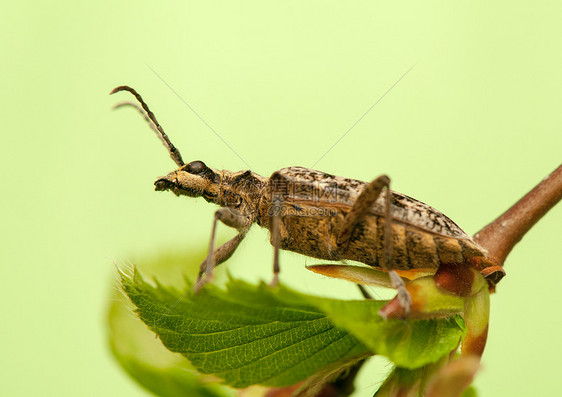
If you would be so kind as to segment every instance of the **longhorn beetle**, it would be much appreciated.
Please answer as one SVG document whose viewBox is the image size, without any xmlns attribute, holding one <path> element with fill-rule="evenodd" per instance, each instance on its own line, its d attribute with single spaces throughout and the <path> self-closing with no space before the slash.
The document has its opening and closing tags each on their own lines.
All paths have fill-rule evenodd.
<svg viewBox="0 0 562 397">
<path fill-rule="evenodd" d="M 403 281 L 435 273 L 441 264 L 477 267 L 493 286 L 503 275 L 502 269 L 486 259 L 487 252 L 448 217 L 424 203 L 402 194 L 390 190 L 390 179 L 383 174 L 369 183 L 337 176 L 298 166 L 289 167 L 275 171 L 268 179 L 249 170 L 237 172 L 210 168 L 203 161 L 195 161 L 185 164 L 179 152 L 170 140 L 141 96 L 132 87 L 120 86 L 110 92 L 128 91 L 137 99 L 168 149 L 170 156 L 179 168 L 155 181 L 155 191 L 169 190 L 177 196 L 202 197 L 207 201 L 223 207 L 215 212 L 207 257 L 201 264 L 195 290 L 199 289 L 211 279 L 215 267 L 230 258 L 245 236 L 252 224 L 256 223 L 270 231 L 270 241 L 274 248 L 272 286 L 278 282 L 280 248 L 323 260 L 354 260 L 378 269 L 388 274 L 390 285 L 398 290 L 398 298 L 407 315 L 411 301 Z M 235 237 L 215 249 L 215 236 L 218 221 L 239 231 Z"/>
</svg>

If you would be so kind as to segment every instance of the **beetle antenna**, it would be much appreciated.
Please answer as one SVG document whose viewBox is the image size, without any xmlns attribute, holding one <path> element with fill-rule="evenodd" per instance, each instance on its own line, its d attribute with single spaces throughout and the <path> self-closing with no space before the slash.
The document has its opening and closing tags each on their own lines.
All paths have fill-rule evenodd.
<svg viewBox="0 0 562 397">
<path fill-rule="evenodd" d="M 125 107 L 130 107 L 135 109 L 147 123 L 150 128 L 156 135 L 159 140 L 167 147 L 167 145 L 160 134 L 160 133 L 154 124 L 149 118 L 144 110 L 138 103 L 130 101 L 126 101 L 117 104 L 112 107 L 113 111 L 114 110 Z"/>
<path fill-rule="evenodd" d="M 128 86 L 118 86 L 111 91 L 109 95 L 122 91 L 127 91 L 134 95 L 137 100 L 140 104 L 146 113 L 149 119 L 153 124 L 167 147 L 170 156 L 175 163 L 180 167 L 181 167 L 185 164 L 179 151 L 171 142 L 169 138 L 160 125 L 157 120 L 153 112 L 149 108 L 141 96 L 137 91 L 132 88 Z"/>
</svg>

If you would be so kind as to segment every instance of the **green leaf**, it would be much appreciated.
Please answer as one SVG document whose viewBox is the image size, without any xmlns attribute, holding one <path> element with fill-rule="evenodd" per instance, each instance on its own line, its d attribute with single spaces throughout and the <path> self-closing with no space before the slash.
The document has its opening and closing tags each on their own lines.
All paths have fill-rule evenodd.
<svg viewBox="0 0 562 397">
<path fill-rule="evenodd" d="M 136 272 L 133 278 L 123 277 L 124 289 L 138 309 L 141 319 L 155 331 L 170 350 L 184 354 L 200 372 L 219 376 L 232 386 L 240 388 L 255 384 L 274 386 L 284 386 L 291 385 L 315 373 L 327 365 L 366 352 L 367 348 L 345 330 L 335 327 L 324 314 L 310 305 L 301 302 L 289 304 L 274 294 L 270 288 L 264 285 L 257 287 L 240 282 L 231 281 L 225 291 L 211 285 L 207 286 L 195 296 L 190 291 L 183 296 L 176 291 L 159 286 L 154 287 L 144 281 Z"/>
<path fill-rule="evenodd" d="M 454 349 L 465 332 L 463 324 L 458 318 L 416 321 L 383 320 L 377 313 L 386 301 L 344 301 L 316 297 L 295 292 L 283 286 L 272 288 L 266 285 L 253 286 L 241 281 L 230 280 L 224 290 L 209 284 L 195 296 L 189 291 L 183 295 L 175 289 L 147 283 L 137 272 L 133 277 L 123 277 L 122 282 L 124 290 L 135 305 L 141 318 L 160 338 L 171 351 L 183 353 L 201 373 L 215 374 L 234 387 L 245 387 L 252 384 L 275 386 L 291 385 L 316 373 L 328 365 L 370 353 L 384 354 L 401 367 L 416 368 L 437 360 Z"/>
<path fill-rule="evenodd" d="M 129 375 L 145 388 L 160 396 L 169 397 L 231 397 L 236 396 L 234 390 L 218 383 L 219 379 L 209 376 L 202 376 L 185 357 L 167 350 L 153 334 L 137 317 L 132 315 L 134 307 L 130 301 L 121 291 L 115 290 L 111 296 L 107 319 L 109 341 L 112 352 L 119 363 Z M 169 282 L 181 280 L 181 275 L 185 270 L 185 259 L 195 260 L 194 256 L 178 255 L 169 255 L 165 257 L 159 257 L 158 261 L 160 274 L 165 277 L 170 276 Z M 148 272 L 150 267 L 143 268 Z"/>
<path fill-rule="evenodd" d="M 132 305 L 121 293 L 116 292 L 113 295 L 108 314 L 109 336 L 110 346 L 113 354 L 126 372 L 145 388 L 161 396 L 168 397 L 182 397 L 186 396 L 197 397 L 232 397 L 236 394 L 227 387 L 218 384 L 218 379 L 200 375 L 186 358 L 180 355 L 170 352 L 155 338 L 153 333 L 138 319 L 131 315 Z"/>
</svg>

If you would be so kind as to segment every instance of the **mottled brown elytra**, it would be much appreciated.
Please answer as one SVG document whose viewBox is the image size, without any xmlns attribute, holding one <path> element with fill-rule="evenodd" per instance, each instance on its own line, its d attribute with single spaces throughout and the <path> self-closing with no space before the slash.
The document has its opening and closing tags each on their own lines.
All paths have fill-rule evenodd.
<svg viewBox="0 0 562 397">
<path fill-rule="evenodd" d="M 119 86 L 111 92 L 128 91 L 134 95 L 158 131 L 178 169 L 158 179 L 154 184 L 157 191 L 169 190 L 178 196 L 200 197 L 222 207 L 215 212 L 207 258 L 201 263 L 196 289 L 201 287 L 212 278 L 213 268 L 227 260 L 235 251 L 254 222 L 269 230 L 274 251 L 272 284 L 277 284 L 279 269 L 279 249 L 294 251 L 315 258 L 338 261 L 351 260 L 360 262 L 380 270 L 379 284 L 392 286 L 398 290 L 398 300 L 407 317 L 410 310 L 411 297 L 403 282 L 438 273 L 445 289 L 459 296 L 466 294 L 462 282 L 450 282 L 442 275 L 450 273 L 451 268 L 475 268 L 487 278 L 492 286 L 504 275 L 502 268 L 487 260 L 487 252 L 448 217 L 424 203 L 389 189 L 390 179 L 383 174 L 369 183 L 337 176 L 306 168 L 294 166 L 275 171 L 268 179 L 250 171 L 234 172 L 210 168 L 203 161 L 195 161 L 185 164 L 179 152 L 173 145 L 140 95 L 129 86 Z M 215 249 L 215 236 L 217 221 L 237 230 L 238 235 Z M 338 277 L 333 270 L 325 272 L 321 265 L 310 267 L 314 271 Z M 448 272 L 437 272 L 445 266 Z M 342 278 L 354 278 L 342 274 Z"/>
</svg>

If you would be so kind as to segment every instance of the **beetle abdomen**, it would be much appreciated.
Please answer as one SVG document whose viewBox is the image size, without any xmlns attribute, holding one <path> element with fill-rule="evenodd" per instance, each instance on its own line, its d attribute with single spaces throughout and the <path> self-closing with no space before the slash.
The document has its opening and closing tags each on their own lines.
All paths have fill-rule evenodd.
<svg viewBox="0 0 562 397">
<path fill-rule="evenodd" d="M 281 221 L 281 237 L 280 248 L 325 260 L 353 260 L 375 267 L 382 267 L 384 253 L 383 218 L 376 216 L 368 216 L 366 220 L 358 225 L 348 243 L 342 246 L 338 246 L 336 241 L 343 218 L 343 214 L 335 214 L 330 217 L 296 216 L 284 216 Z M 470 239 L 458 239 L 434 234 L 422 231 L 417 228 L 393 221 L 392 230 L 392 269 L 402 270 L 421 269 L 437 269 L 441 263 L 463 263 L 469 258 L 477 256 L 486 256 L 485 251 Z"/>
</svg>

